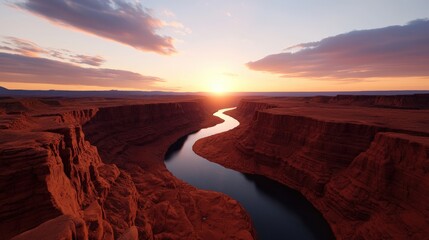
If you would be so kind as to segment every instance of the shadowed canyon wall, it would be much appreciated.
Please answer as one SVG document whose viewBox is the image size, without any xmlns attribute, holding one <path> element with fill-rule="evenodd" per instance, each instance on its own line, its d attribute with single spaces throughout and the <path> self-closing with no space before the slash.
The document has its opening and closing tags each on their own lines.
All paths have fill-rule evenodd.
<svg viewBox="0 0 429 240">
<path fill-rule="evenodd" d="M 107 100 L 101 99 L 24 99 L 2 98 L 1 102 L 0 123 L 0 181 L 1 186 L 0 207 L 0 231 L 4 239 L 123 239 L 181 239 L 217 239 L 222 238 L 253 239 L 255 234 L 249 216 L 237 202 L 220 193 L 199 190 L 177 179 L 167 171 L 163 162 L 164 155 L 170 145 L 183 135 L 218 122 L 206 109 L 203 101 L 192 99 Z"/>
</svg>

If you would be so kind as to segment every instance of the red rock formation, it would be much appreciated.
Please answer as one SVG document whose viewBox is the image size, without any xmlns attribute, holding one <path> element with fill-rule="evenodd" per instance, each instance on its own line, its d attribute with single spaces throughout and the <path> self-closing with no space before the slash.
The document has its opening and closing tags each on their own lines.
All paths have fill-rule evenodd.
<svg viewBox="0 0 429 240">
<path fill-rule="evenodd" d="M 35 99 L 16 100 L 7 98 L 0 119 L 0 189 L 0 232 L 3 239 L 117 239 L 168 239 L 219 239 L 223 238 L 254 239 L 254 232 L 249 217 L 238 203 L 223 194 L 199 190 L 177 179 L 164 167 L 163 158 L 170 144 L 183 135 L 216 122 L 197 100 L 182 97 L 177 99 L 115 100 L 89 99 L 52 101 L 48 103 Z M 21 106 L 22 112 L 10 111 L 9 106 Z"/>
<path fill-rule="evenodd" d="M 368 149 L 356 157 L 347 169 L 332 178 L 326 187 L 326 196 L 323 203 L 333 212 L 327 213 L 334 218 L 338 215 L 344 215 L 350 221 L 356 221 L 356 232 L 351 234 L 350 231 L 345 231 L 347 225 L 338 223 L 337 231 L 346 237 L 361 236 L 371 239 L 393 238 L 398 239 L 424 239 L 428 237 L 429 211 L 427 207 L 429 180 L 429 138 L 412 136 L 405 134 L 379 132 Z"/>
<path fill-rule="evenodd" d="M 330 224 L 338 239 L 424 239 L 429 233 L 429 210 L 425 204 L 429 198 L 429 121 L 429 110 L 373 109 L 377 106 L 357 107 L 323 103 L 319 100 L 303 99 L 280 99 L 276 98 L 242 102 L 236 111 L 230 113 L 242 123 L 236 129 L 198 141 L 193 147 L 196 152 L 210 160 L 240 171 L 265 175 L 302 192 L 322 213 Z"/>
<path fill-rule="evenodd" d="M 25 232 L 13 238 L 15 240 L 21 240 L 36 239 L 40 240 L 63 239 L 88 239 L 88 233 L 86 228 L 83 219 L 74 217 L 69 215 L 61 215 L 61 216 L 54 218 L 43 223 L 38 226 L 30 231 Z"/>
<path fill-rule="evenodd" d="M 1 218 L 0 231 L 5 239 L 37 226 L 42 223 L 60 215 L 70 215 L 79 222 L 85 222 L 89 236 L 104 236 L 104 228 L 111 229 L 111 225 L 103 220 L 103 212 L 99 205 L 105 202 L 107 194 L 115 192 L 111 182 L 100 176 L 98 169 L 110 167 L 120 171 L 113 165 L 109 166 L 102 163 L 96 148 L 87 142 L 80 126 L 70 125 L 57 128 L 48 128 L 41 132 L 30 132 L 14 130 L 2 130 L 2 137 L 0 145 L 2 186 L 1 199 L 2 205 L 0 213 Z M 92 212 L 92 217 L 87 218 L 87 211 Z M 92 210 L 100 208 L 99 212 Z"/>
</svg>

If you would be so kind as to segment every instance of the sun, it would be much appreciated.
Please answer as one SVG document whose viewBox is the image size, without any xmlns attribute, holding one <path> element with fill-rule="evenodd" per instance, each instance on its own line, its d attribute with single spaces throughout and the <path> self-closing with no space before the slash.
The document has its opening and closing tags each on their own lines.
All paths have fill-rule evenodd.
<svg viewBox="0 0 429 240">
<path fill-rule="evenodd" d="M 215 82 L 211 84 L 211 92 L 217 94 L 222 94 L 226 92 L 226 86 L 220 81 L 216 82 Z"/>
</svg>

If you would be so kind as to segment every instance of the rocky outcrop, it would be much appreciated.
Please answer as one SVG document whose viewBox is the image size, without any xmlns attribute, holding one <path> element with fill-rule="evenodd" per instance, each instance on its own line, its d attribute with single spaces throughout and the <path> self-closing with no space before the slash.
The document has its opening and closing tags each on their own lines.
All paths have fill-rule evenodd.
<svg viewBox="0 0 429 240">
<path fill-rule="evenodd" d="M 424 137 L 417 137 L 404 134 L 384 132 L 376 135 L 369 148 L 355 158 L 348 168 L 334 177 L 326 186 L 326 192 L 323 203 L 331 212 L 327 213 L 332 217 L 342 216 L 350 221 L 357 221 L 356 233 L 344 230 L 347 225 L 337 223 L 341 226 L 337 230 L 343 235 L 350 238 L 356 236 L 363 236 L 368 239 L 425 239 L 428 233 L 429 217 L 429 210 L 426 203 L 429 198 L 429 194 L 427 190 L 429 186 L 429 139 Z"/>
<path fill-rule="evenodd" d="M 109 223 L 104 221 L 103 212 L 101 207 L 106 201 L 107 196 L 116 192 L 112 185 L 116 183 L 116 179 L 109 179 L 113 175 L 102 177 L 99 170 L 109 168 L 118 175 L 120 171 L 113 165 L 103 165 L 96 148 L 87 142 L 80 126 L 70 126 L 61 128 L 47 129 L 43 132 L 26 133 L 10 130 L 2 132 L 1 153 L 1 178 L 2 190 L 0 216 L 1 221 L 0 228 L 3 237 L 7 239 L 23 231 L 28 230 L 53 218 L 65 215 L 73 216 L 76 221 L 85 223 L 81 227 L 86 229 L 88 235 L 94 239 L 98 239 L 105 234 L 104 228 L 112 229 Z M 122 192 L 121 195 L 128 195 Z"/>
<path fill-rule="evenodd" d="M 13 238 L 13 240 L 19 240 L 38 239 L 42 240 L 61 239 L 67 240 L 80 239 L 88 239 L 88 233 L 86 228 L 83 219 L 79 218 L 69 215 L 63 215 L 47 221 L 38 226 L 30 231 L 25 232 Z"/>
<path fill-rule="evenodd" d="M 48 102 L 49 108 L 42 109 L 39 101 L 25 100 L 27 108 L 18 113 L 7 110 L 1 115 L 0 144 L 0 230 L 3 239 L 97 239 L 218 239 L 222 238 L 253 239 L 254 234 L 250 219 L 239 203 L 222 194 L 199 190 L 177 179 L 165 168 L 163 157 L 170 144 L 183 135 L 216 122 L 197 100 L 151 100 L 147 102 L 139 100 L 106 101 L 96 100 L 63 100 L 59 104 Z M 18 106 L 8 97 L 7 106 Z"/>
<path fill-rule="evenodd" d="M 330 224 L 338 239 L 424 239 L 429 233 L 429 211 L 425 204 L 429 199 L 426 189 L 429 187 L 429 124 L 423 117 L 429 115 L 425 110 L 404 111 L 397 109 L 380 111 L 376 114 L 385 113 L 389 118 L 381 121 L 369 113 L 374 112 L 374 105 L 369 108 L 356 107 L 355 111 L 361 115 L 359 119 L 349 118 L 349 112 L 344 112 L 344 106 L 333 106 L 333 103 L 312 105 L 308 98 L 299 100 L 277 99 L 268 99 L 242 102 L 236 111 L 230 113 L 242 123 L 236 129 L 198 141 L 194 146 L 195 151 L 208 159 L 240 171 L 264 175 L 300 191 L 319 209 Z M 424 123 L 420 131 L 407 127 L 408 125 L 417 126 Z M 408 121 L 400 116 L 409 113 Z"/>
</svg>

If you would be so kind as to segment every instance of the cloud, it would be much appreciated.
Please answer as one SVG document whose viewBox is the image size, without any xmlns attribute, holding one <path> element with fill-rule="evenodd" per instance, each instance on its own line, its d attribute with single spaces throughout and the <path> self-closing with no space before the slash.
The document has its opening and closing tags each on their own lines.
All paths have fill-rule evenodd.
<svg viewBox="0 0 429 240">
<path fill-rule="evenodd" d="M 72 55 L 71 61 L 75 63 L 84 64 L 94 66 L 99 66 L 105 62 L 104 58 L 103 58 L 99 56 L 95 56 L 79 55 L 74 55 L 73 57 Z"/>
<path fill-rule="evenodd" d="M 176 17 L 176 15 L 171 11 L 167 9 L 166 9 L 162 12 L 164 16 L 172 18 Z"/>
<path fill-rule="evenodd" d="M 68 26 L 80 30 L 108 39 L 128 45 L 140 50 L 154 52 L 168 55 L 176 52 L 173 43 L 173 38 L 166 36 L 161 36 L 155 32 L 162 26 L 162 22 L 149 14 L 148 10 L 143 8 L 138 2 L 131 2 L 124 0 L 25 0 L 16 4 L 16 6 L 63 26 Z"/>
<path fill-rule="evenodd" d="M 162 21 L 162 23 L 163 27 L 170 28 L 172 28 L 173 29 L 175 33 L 182 35 L 187 35 L 192 33 L 192 31 L 190 28 L 186 27 L 181 23 L 177 21 Z"/>
<path fill-rule="evenodd" d="M 429 19 L 413 21 L 403 26 L 393 26 L 376 29 L 355 31 L 323 39 L 318 42 L 304 43 L 288 48 L 288 52 L 270 55 L 262 59 L 245 64 L 251 69 L 279 74 L 285 77 L 295 77 L 342 80 L 353 79 L 396 77 L 429 77 Z"/>
<path fill-rule="evenodd" d="M 0 52 L 0 80 L 3 82 L 41 83 L 67 85 L 78 85 L 120 88 L 152 89 L 154 84 L 164 81 L 159 78 L 150 76 L 146 76 L 133 72 L 120 70 L 100 68 L 85 68 L 69 63 L 43 58 L 20 55 Z"/>
<path fill-rule="evenodd" d="M 68 50 L 64 49 L 50 49 L 44 48 L 30 41 L 14 37 L 4 37 L 5 40 L 1 41 L 3 45 L 0 45 L 0 50 L 2 50 L 11 53 L 15 53 L 26 56 L 35 57 L 41 56 L 41 55 L 58 59 L 76 63 L 89 65 L 94 66 L 101 66 L 105 61 L 105 59 L 99 56 L 93 56 L 80 54 L 76 54 Z"/>
<path fill-rule="evenodd" d="M 46 50 L 42 48 L 33 42 L 18 38 L 14 37 L 5 37 L 3 41 L 2 42 L 3 46 L 0 46 L 0 49 L 17 53 L 27 56 L 38 56 L 41 54 L 45 54 Z"/>
</svg>

